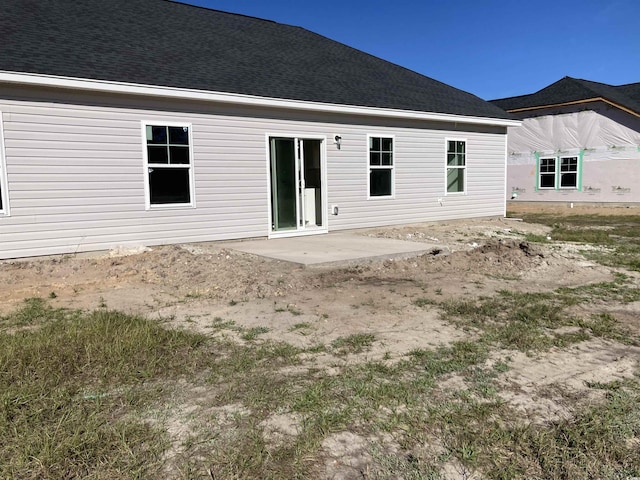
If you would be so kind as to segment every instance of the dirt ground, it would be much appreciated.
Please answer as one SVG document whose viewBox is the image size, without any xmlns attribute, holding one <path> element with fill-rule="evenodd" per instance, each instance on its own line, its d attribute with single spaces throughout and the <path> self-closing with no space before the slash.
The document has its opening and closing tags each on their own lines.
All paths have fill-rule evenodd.
<svg viewBox="0 0 640 480">
<path fill-rule="evenodd" d="M 13 309 L 27 297 L 48 298 L 53 306 L 88 309 L 104 306 L 132 313 L 171 318 L 173 322 L 197 329 L 216 316 L 234 320 L 244 326 L 268 326 L 276 339 L 287 332 L 293 323 L 314 321 L 314 335 L 286 338 L 294 343 L 310 343 L 315 337 L 342 336 L 368 329 L 391 338 L 413 337 L 405 341 L 416 341 L 417 336 L 407 335 L 412 329 L 425 327 L 424 311 L 416 312 L 406 299 L 437 295 L 438 300 L 486 295 L 505 288 L 520 291 L 538 291 L 611 279 L 610 270 L 583 259 L 576 246 L 566 245 L 547 251 L 522 241 L 525 233 L 545 235 L 548 227 L 507 219 L 478 220 L 431 223 L 359 231 L 363 235 L 446 245 L 441 251 L 410 259 L 364 262 L 358 266 L 309 268 L 227 249 L 223 243 L 186 244 L 138 249 L 125 249 L 74 256 L 61 256 L 0 262 L 0 283 L 10 287 L 0 292 L 0 313 Z M 442 338 L 432 338 L 431 343 L 449 342 L 450 338 L 446 335 Z M 401 354 L 412 345 L 391 348 Z M 417 315 L 416 325 L 410 325 L 413 312 Z"/>
<path fill-rule="evenodd" d="M 528 202 L 512 201 L 507 203 L 507 210 L 515 214 L 540 213 L 547 213 L 573 215 L 607 215 L 611 216 L 630 215 L 636 215 L 640 214 L 640 204 L 609 204 L 585 203 L 557 202 Z"/>
<path fill-rule="evenodd" d="M 512 219 L 485 219 L 481 220 L 444 222 L 364 230 L 359 234 L 447 245 L 442 251 L 408 259 L 366 262 L 354 267 L 308 268 L 233 251 L 218 243 L 166 246 L 136 251 L 125 250 L 80 256 L 67 256 L 0 262 L 0 284 L 7 286 L 0 292 L 0 315 L 16 308 L 26 297 L 47 297 L 52 305 L 85 309 L 105 307 L 157 318 L 171 324 L 215 335 L 234 335 L 227 330 L 223 332 L 210 328 L 215 319 L 225 319 L 245 328 L 265 327 L 269 330 L 260 337 L 282 341 L 305 348 L 357 333 L 373 333 L 378 341 L 364 353 L 335 357 L 329 354 L 313 356 L 314 367 L 338 368 L 345 363 L 377 359 L 394 362 L 413 349 L 438 347 L 473 335 L 442 320 L 437 311 L 420 308 L 411 303 L 417 298 L 428 298 L 439 301 L 492 295 L 501 290 L 536 292 L 613 280 L 612 270 L 586 260 L 579 252 L 581 247 L 569 244 L 527 244 L 524 234 L 548 235 L 549 228 Z M 607 382 L 632 376 L 640 356 L 640 349 L 594 338 L 570 352 L 554 350 L 532 356 L 514 353 L 511 368 L 499 381 L 510 387 L 503 398 L 531 420 L 561 418 L 571 414 L 561 400 L 538 393 L 558 384 L 579 394 L 586 391 L 585 382 Z M 347 471 L 340 473 L 335 464 L 348 465 L 350 452 L 358 444 L 345 433 L 326 441 L 327 456 L 333 463 L 327 465 L 326 478 L 351 478 Z M 273 432 L 295 432 L 295 422 L 274 418 Z M 624 313 L 634 327 L 640 308 L 637 303 L 624 306 Z M 459 380 L 452 376 L 440 388 L 454 388 Z"/>
</svg>

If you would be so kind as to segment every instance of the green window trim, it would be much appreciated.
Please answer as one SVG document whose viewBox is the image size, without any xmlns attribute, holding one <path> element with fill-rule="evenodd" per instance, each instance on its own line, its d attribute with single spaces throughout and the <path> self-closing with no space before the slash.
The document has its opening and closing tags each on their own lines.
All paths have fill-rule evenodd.
<svg viewBox="0 0 640 480">
<path fill-rule="evenodd" d="M 534 152 L 534 154 L 536 161 L 536 165 L 535 186 L 535 192 L 539 191 L 539 186 L 540 166 L 540 155 L 538 152 Z"/>
<path fill-rule="evenodd" d="M 553 190 L 557 191 L 562 190 L 570 190 L 572 187 L 561 188 L 561 165 L 562 159 L 569 158 L 577 158 L 576 186 L 574 187 L 576 191 L 582 191 L 582 181 L 583 159 L 585 150 L 583 149 L 576 155 L 569 156 L 553 155 L 542 157 L 539 152 L 533 152 L 536 162 L 535 190 L 536 192 L 542 190 L 540 183 L 541 171 L 541 162 L 542 158 L 547 159 L 555 159 L 554 188 L 544 188 L 544 190 Z"/>
<path fill-rule="evenodd" d="M 582 191 L 582 177 L 583 165 L 584 149 L 583 149 L 579 151 L 578 160 L 578 170 L 577 175 L 578 173 L 577 184 L 577 191 Z"/>
</svg>

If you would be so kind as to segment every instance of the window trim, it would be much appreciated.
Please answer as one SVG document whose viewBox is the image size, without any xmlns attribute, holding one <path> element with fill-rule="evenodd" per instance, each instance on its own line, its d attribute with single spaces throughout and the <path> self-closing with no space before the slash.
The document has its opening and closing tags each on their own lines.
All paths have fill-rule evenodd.
<svg viewBox="0 0 640 480">
<path fill-rule="evenodd" d="M 191 122 L 186 122 L 166 120 L 143 120 L 141 123 L 143 161 L 145 204 L 145 210 L 155 210 L 192 208 L 196 208 L 195 188 L 194 161 L 193 128 Z M 160 168 L 169 168 L 184 169 L 186 164 L 178 164 L 174 165 L 168 164 L 149 164 L 148 158 L 147 139 L 147 126 L 184 127 L 188 127 L 189 151 L 189 159 L 188 170 L 190 201 L 189 203 L 151 204 L 150 194 L 149 171 L 150 166 L 156 165 Z"/>
<path fill-rule="evenodd" d="M 445 196 L 462 196 L 468 194 L 468 183 L 467 185 L 468 177 L 468 142 L 467 138 L 455 137 L 445 137 L 444 148 L 445 152 L 444 157 L 444 192 Z M 448 166 L 448 153 L 449 155 L 448 145 L 450 141 L 457 142 L 465 142 L 464 165 L 462 166 Z M 464 170 L 463 188 L 463 192 L 448 192 L 448 172 L 450 168 L 460 169 Z"/>
<path fill-rule="evenodd" d="M 580 159 L 579 155 L 565 155 L 557 157 L 557 168 L 556 166 L 557 174 L 557 188 L 560 190 L 578 190 L 579 180 L 580 163 Z M 562 186 L 562 174 L 561 168 L 563 159 L 576 159 L 575 182 L 575 186 Z M 567 173 L 574 173 L 572 172 L 564 172 Z"/>
<path fill-rule="evenodd" d="M 8 188 L 8 182 L 6 168 L 6 155 L 4 135 L 4 121 L 3 112 L 0 110 L 0 197 L 2 205 L 0 209 L 0 217 L 6 217 L 10 216 L 10 210 Z"/>
<path fill-rule="evenodd" d="M 558 158 L 554 156 L 541 156 L 538 160 L 537 170 L 538 180 L 538 190 L 556 190 L 559 184 L 558 167 Z M 549 176 L 549 172 L 541 172 L 541 166 L 543 160 L 554 160 L 554 170 L 553 177 L 554 179 L 553 186 L 549 187 L 543 187 L 541 179 L 543 173 Z"/>
<path fill-rule="evenodd" d="M 537 172 L 536 189 L 545 191 L 554 190 L 572 190 L 581 191 L 581 167 L 582 161 L 581 154 L 572 154 L 570 155 L 555 155 L 537 156 Z M 562 159 L 576 159 L 576 169 L 575 171 L 576 181 L 574 186 L 561 186 L 561 180 L 562 174 L 561 169 Z M 542 160 L 553 160 L 554 168 L 554 179 L 553 186 L 549 187 L 543 187 L 541 179 L 544 172 L 541 172 Z M 573 172 L 565 172 L 568 173 L 575 173 Z"/>
<path fill-rule="evenodd" d="M 368 133 L 366 140 L 366 163 L 367 193 L 367 200 L 382 200 L 395 199 L 395 179 L 396 157 L 396 142 L 395 135 L 386 133 Z M 392 165 L 386 165 L 372 166 L 370 163 L 370 148 L 371 138 L 386 138 L 392 140 Z M 391 195 L 379 195 L 371 196 L 371 184 L 370 177 L 372 168 L 381 170 L 385 169 L 391 171 Z"/>
</svg>

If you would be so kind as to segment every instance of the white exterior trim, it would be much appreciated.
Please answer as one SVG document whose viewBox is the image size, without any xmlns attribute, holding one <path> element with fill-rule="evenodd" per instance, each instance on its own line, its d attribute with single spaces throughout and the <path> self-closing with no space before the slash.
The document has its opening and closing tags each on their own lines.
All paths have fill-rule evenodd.
<svg viewBox="0 0 640 480">
<path fill-rule="evenodd" d="M 577 190 L 579 184 L 580 166 L 581 168 L 580 162 L 579 155 L 575 154 L 573 155 L 562 155 L 557 158 L 557 163 L 556 167 L 558 179 L 557 182 L 557 186 L 559 190 Z M 562 160 L 576 158 L 576 172 L 575 170 L 576 178 L 576 185 L 574 186 L 562 187 Z"/>
<path fill-rule="evenodd" d="M 4 139 L 3 118 L 2 110 L 0 112 L 0 199 L 2 204 L 2 208 L 0 208 L 0 217 L 5 216 L 10 216 L 9 195 L 6 168 L 6 156 Z"/>
<path fill-rule="evenodd" d="M 240 94 L 148 85 L 100 80 L 94 80 L 38 74 L 0 71 L 0 83 L 8 83 L 37 86 L 126 94 L 228 103 L 299 110 L 359 115 L 458 123 L 481 125 L 508 126 L 520 126 L 523 122 L 515 120 L 413 111 L 373 107 L 355 106 L 263 97 Z"/>
<path fill-rule="evenodd" d="M 467 138 L 453 137 L 445 137 L 444 146 L 445 153 L 444 160 L 445 167 L 444 178 L 444 196 L 464 196 L 468 194 L 468 142 Z M 459 142 L 465 142 L 465 149 L 464 156 L 465 162 L 464 166 L 448 166 L 448 144 L 450 141 Z M 464 169 L 464 184 L 462 192 L 448 192 L 448 168 Z"/>
<path fill-rule="evenodd" d="M 396 142 L 395 135 L 391 134 L 374 133 L 367 133 L 366 154 L 366 167 L 367 189 L 367 200 L 371 200 L 375 201 L 380 200 L 394 200 L 396 191 L 395 184 L 396 156 Z M 371 138 L 388 138 L 392 139 L 392 165 L 388 166 L 381 165 L 372 167 L 376 169 L 391 169 L 391 195 L 377 196 L 371 196 L 370 177 L 372 166 L 370 164 L 370 146 Z"/>
<path fill-rule="evenodd" d="M 144 175 L 145 210 L 167 209 L 196 208 L 194 161 L 193 129 L 191 123 L 168 120 L 141 120 L 141 135 Z M 150 200 L 149 171 L 146 130 L 146 126 L 158 126 L 187 127 L 189 138 L 189 177 L 190 203 L 162 204 L 151 205 Z M 161 168 L 171 168 L 171 165 L 166 165 Z M 180 165 L 176 168 L 184 169 L 184 165 Z"/>
<path fill-rule="evenodd" d="M 507 215 L 507 201 L 512 197 L 508 190 L 508 172 L 507 168 L 508 164 L 508 150 L 507 135 L 505 131 L 504 154 L 504 211 L 503 215 L 506 219 Z"/>
<path fill-rule="evenodd" d="M 329 219 L 328 208 L 327 136 L 314 134 L 309 135 L 305 134 L 285 132 L 281 133 L 270 133 L 266 132 L 265 138 L 267 193 L 267 197 L 268 239 L 277 238 L 283 238 L 308 235 L 325 234 L 329 232 L 328 223 Z M 302 229 L 297 226 L 295 230 L 274 231 L 272 227 L 273 223 L 272 208 L 271 147 L 271 138 L 286 138 L 295 140 L 297 142 L 301 140 L 317 140 L 321 142 L 320 155 L 322 194 L 322 218 L 323 226 L 316 228 L 304 228 Z M 299 196 L 296 196 L 296 215 L 299 216 L 302 207 L 299 203 Z"/>
<path fill-rule="evenodd" d="M 559 174 L 558 170 L 559 166 L 558 158 L 555 156 L 540 156 L 538 162 L 537 174 L 538 176 L 538 190 L 557 190 L 559 185 Z M 549 174 L 541 171 L 542 160 L 554 160 L 554 185 L 551 187 L 542 187 L 542 174 L 544 173 Z"/>
</svg>

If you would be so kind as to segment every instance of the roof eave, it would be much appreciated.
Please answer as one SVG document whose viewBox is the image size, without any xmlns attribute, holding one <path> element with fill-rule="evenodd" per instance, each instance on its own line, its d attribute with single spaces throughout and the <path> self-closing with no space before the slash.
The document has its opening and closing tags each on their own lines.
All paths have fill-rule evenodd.
<svg viewBox="0 0 640 480">
<path fill-rule="evenodd" d="M 147 96 L 245 105 L 320 112 L 409 119 L 497 126 L 519 126 L 523 123 L 518 120 L 415 111 L 375 107 L 346 105 L 263 97 L 241 94 L 139 84 L 48 75 L 32 73 L 0 71 L 0 83 L 4 83 L 98 92 Z"/>
<path fill-rule="evenodd" d="M 566 106 L 569 106 L 587 103 L 591 103 L 601 101 L 637 117 L 640 117 L 640 113 L 639 113 L 620 104 L 609 100 L 603 97 L 593 97 L 574 101 L 543 105 L 534 106 L 510 109 L 505 110 L 510 113 L 517 113 L 550 108 L 554 108 Z"/>
</svg>

